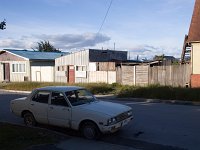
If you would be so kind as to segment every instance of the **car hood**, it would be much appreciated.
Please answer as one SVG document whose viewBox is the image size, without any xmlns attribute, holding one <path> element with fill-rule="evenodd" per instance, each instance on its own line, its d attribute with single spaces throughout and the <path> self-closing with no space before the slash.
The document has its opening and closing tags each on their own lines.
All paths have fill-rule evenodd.
<svg viewBox="0 0 200 150">
<path fill-rule="evenodd" d="M 15 101 L 22 100 L 26 100 L 27 97 L 23 97 L 15 99 L 14 98 Z"/>
<path fill-rule="evenodd" d="M 131 107 L 124 105 L 116 103 L 101 101 L 98 101 L 90 103 L 83 105 L 82 104 L 82 108 L 92 111 L 98 112 L 104 114 L 111 116 L 116 116 L 124 112 L 131 110 Z"/>
</svg>

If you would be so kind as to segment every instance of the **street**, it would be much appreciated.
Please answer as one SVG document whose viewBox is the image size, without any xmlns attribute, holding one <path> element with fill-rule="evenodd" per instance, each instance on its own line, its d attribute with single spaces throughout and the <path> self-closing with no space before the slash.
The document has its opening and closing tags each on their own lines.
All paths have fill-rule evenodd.
<svg viewBox="0 0 200 150">
<path fill-rule="evenodd" d="M 200 106 L 175 105 L 171 104 L 155 103 L 140 102 L 122 101 L 112 100 L 112 102 L 120 103 L 131 106 L 133 108 L 134 116 L 134 120 L 128 125 L 123 128 L 118 132 L 114 134 L 109 135 L 105 135 L 101 138 L 101 142 L 109 143 L 114 144 L 121 146 L 125 146 L 138 149 L 145 149 L 152 150 L 156 149 L 169 150 L 173 149 L 176 150 L 182 149 L 195 150 L 199 150 L 200 148 L 200 114 Z M 3 121 L 12 123 L 23 124 L 23 119 L 15 116 L 10 112 L 9 106 L 10 100 L 20 97 L 26 96 L 27 94 L 16 93 L 12 93 L 0 91 L 0 121 Z M 65 132 L 73 137 L 73 136 L 77 138 L 78 135 Z"/>
</svg>

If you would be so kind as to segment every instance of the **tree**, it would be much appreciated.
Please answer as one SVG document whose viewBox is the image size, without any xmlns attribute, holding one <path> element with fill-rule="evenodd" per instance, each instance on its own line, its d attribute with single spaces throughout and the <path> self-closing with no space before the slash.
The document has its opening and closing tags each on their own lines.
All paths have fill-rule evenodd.
<svg viewBox="0 0 200 150">
<path fill-rule="evenodd" d="M 161 55 L 155 55 L 153 59 L 153 60 L 158 61 L 162 61 L 163 60 L 165 55 L 163 54 Z"/>
<path fill-rule="evenodd" d="M 2 30 L 6 29 L 6 21 L 5 20 L 1 22 L 0 23 L 0 30 Z"/>
<path fill-rule="evenodd" d="M 62 52 L 58 49 L 56 49 L 52 44 L 51 45 L 49 41 L 44 41 L 46 40 L 38 42 L 37 41 L 38 46 L 36 48 L 38 51 L 43 52 Z"/>
</svg>

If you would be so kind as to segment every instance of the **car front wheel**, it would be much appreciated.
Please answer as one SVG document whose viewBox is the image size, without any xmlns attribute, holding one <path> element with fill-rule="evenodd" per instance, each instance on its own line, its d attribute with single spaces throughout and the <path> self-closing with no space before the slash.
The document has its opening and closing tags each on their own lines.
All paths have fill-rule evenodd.
<svg viewBox="0 0 200 150">
<path fill-rule="evenodd" d="M 28 112 L 24 114 L 24 122 L 26 126 L 32 127 L 36 125 L 36 122 L 34 116 L 33 117 L 32 113 Z"/>
<path fill-rule="evenodd" d="M 82 135 L 86 138 L 91 140 L 98 139 L 100 136 L 100 132 L 96 124 L 95 124 L 91 122 L 86 122 L 82 125 L 81 129 Z"/>
</svg>

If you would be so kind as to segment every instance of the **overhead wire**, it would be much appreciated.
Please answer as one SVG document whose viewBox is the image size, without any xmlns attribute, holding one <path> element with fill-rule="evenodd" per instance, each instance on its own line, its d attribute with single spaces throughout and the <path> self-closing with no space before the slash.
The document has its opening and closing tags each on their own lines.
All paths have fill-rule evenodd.
<svg viewBox="0 0 200 150">
<path fill-rule="evenodd" d="M 109 6 L 107 10 L 103 20 L 99 29 L 97 33 L 98 35 L 100 33 L 105 22 L 111 7 L 113 2 L 113 0 L 111 0 L 109 4 Z"/>
</svg>

